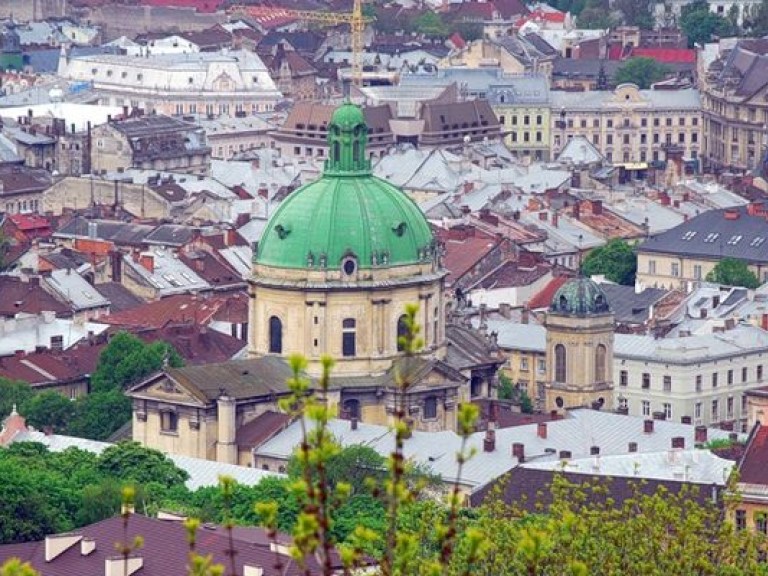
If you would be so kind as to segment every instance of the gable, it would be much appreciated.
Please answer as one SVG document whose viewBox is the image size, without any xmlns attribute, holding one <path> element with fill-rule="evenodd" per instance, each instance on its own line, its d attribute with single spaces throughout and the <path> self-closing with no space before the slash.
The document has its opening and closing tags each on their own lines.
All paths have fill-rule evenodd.
<svg viewBox="0 0 768 576">
<path fill-rule="evenodd" d="M 131 388 L 127 393 L 131 397 L 139 397 L 143 399 L 150 399 L 155 400 L 169 404 L 182 404 L 199 406 L 203 407 L 207 405 L 205 398 L 196 391 L 189 388 L 183 384 L 171 378 L 166 373 L 160 373 L 155 375 Z"/>
</svg>

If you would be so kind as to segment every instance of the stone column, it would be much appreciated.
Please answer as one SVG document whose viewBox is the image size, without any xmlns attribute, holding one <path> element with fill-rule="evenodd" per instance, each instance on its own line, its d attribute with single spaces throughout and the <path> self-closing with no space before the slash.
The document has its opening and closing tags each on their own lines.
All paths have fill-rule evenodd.
<svg viewBox="0 0 768 576">
<path fill-rule="evenodd" d="M 226 394 L 222 394 L 217 401 L 217 422 L 218 430 L 216 459 L 220 462 L 232 464 L 237 464 L 236 423 L 236 400 Z"/>
</svg>

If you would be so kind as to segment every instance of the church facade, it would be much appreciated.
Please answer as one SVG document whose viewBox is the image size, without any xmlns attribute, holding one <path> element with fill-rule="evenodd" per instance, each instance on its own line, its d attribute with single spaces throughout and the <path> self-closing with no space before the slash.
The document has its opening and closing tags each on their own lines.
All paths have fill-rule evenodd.
<svg viewBox="0 0 768 576">
<path fill-rule="evenodd" d="M 134 404 L 133 439 L 168 452 L 249 464 L 249 438 L 270 433 L 258 427 L 277 411 L 279 398 L 287 394 L 288 357 L 297 353 L 308 359 L 307 376 L 315 380 L 320 374 L 322 356 L 331 356 L 335 361 L 327 403 L 342 417 L 374 424 L 391 424 L 402 401 L 413 429 L 432 431 L 455 430 L 458 404 L 496 395 L 496 370 L 503 361 L 487 340 L 466 326 L 446 324 L 446 295 L 440 247 L 420 209 L 399 189 L 372 174 L 365 148 L 369 136 L 361 108 L 347 103 L 336 110 L 329 124 L 329 154 L 322 177 L 291 194 L 273 214 L 254 252 L 253 270 L 250 279 L 249 359 L 217 366 L 169 369 L 142 382 L 130 391 Z M 418 305 L 417 320 L 423 345 L 416 356 L 405 357 L 401 338 L 406 330 L 405 311 L 408 304 Z M 408 382 L 408 394 L 402 394 L 403 380 Z"/>
</svg>

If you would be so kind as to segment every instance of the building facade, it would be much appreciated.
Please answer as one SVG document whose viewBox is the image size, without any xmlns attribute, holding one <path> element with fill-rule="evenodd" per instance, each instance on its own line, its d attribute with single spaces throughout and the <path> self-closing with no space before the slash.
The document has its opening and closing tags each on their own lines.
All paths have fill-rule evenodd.
<svg viewBox="0 0 768 576">
<path fill-rule="evenodd" d="M 505 143 L 509 149 L 519 156 L 529 156 L 537 160 L 549 161 L 550 157 L 550 132 L 551 124 L 548 80 L 542 76 L 508 77 L 488 87 L 487 97 L 500 124 Z"/>
<path fill-rule="evenodd" d="M 250 114 L 273 110 L 275 105 L 282 97 L 262 60 L 253 52 L 241 51 L 203 52 L 192 54 L 150 54 L 144 57 L 108 54 L 70 57 L 66 50 L 62 50 L 57 75 L 70 82 L 88 83 L 99 97 L 99 103 L 141 109 L 147 114 L 153 113 L 170 115 L 201 114 L 208 116 L 243 113 Z"/>
<path fill-rule="evenodd" d="M 732 50 L 724 51 L 722 56 L 713 61 L 700 81 L 702 92 L 702 102 L 704 125 L 703 142 L 706 167 L 714 171 L 728 170 L 740 172 L 755 169 L 765 176 L 766 130 L 768 123 L 768 44 L 758 40 L 741 40 Z"/>
<path fill-rule="evenodd" d="M 702 151 L 702 117 L 699 93 L 696 89 L 670 90 L 641 90 L 634 84 L 622 84 L 613 91 L 570 92 L 554 91 L 550 93 L 552 111 L 551 116 L 552 155 L 556 155 L 570 138 L 584 135 L 608 161 L 634 175 L 640 175 L 654 163 L 665 162 L 673 150 L 685 159 L 696 160 Z"/>
</svg>

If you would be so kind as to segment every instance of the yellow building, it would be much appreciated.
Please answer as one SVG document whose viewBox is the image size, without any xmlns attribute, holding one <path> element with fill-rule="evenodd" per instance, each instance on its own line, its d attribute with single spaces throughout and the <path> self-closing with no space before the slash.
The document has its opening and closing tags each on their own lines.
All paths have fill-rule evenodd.
<svg viewBox="0 0 768 576">
<path fill-rule="evenodd" d="M 496 67 L 502 70 L 504 74 L 540 74 L 550 79 L 552 75 L 553 63 L 555 58 L 554 54 L 546 54 L 537 49 L 536 46 L 521 36 L 506 36 L 495 40 L 481 39 L 470 42 L 463 48 L 452 52 L 442 60 L 438 62 L 438 68 L 457 66 L 469 68 Z"/>
<path fill-rule="evenodd" d="M 247 426 L 263 415 L 278 410 L 278 399 L 287 395 L 288 357 L 298 353 L 308 359 L 307 375 L 315 386 L 324 355 L 336 360 L 327 401 L 343 417 L 373 424 L 392 424 L 401 405 L 414 429 L 429 431 L 455 430 L 458 405 L 471 399 L 495 396 L 497 366 L 501 363 L 486 340 L 465 326 L 446 326 L 444 271 L 441 263 L 439 247 L 421 210 L 400 189 L 372 175 L 365 148 L 368 132 L 361 108 L 348 103 L 336 110 L 329 123 L 329 155 L 322 178 L 294 192 L 275 210 L 255 251 L 250 287 L 249 360 L 206 366 L 169 369 L 134 387 L 130 393 L 134 400 L 133 438 L 161 450 L 229 462 L 248 462 Z M 415 357 L 404 358 L 401 338 L 406 329 L 404 312 L 407 304 L 417 304 L 423 351 Z M 405 380 L 411 384 L 405 398 L 399 385 Z"/>
<path fill-rule="evenodd" d="M 667 231 L 650 238 L 638 246 L 637 282 L 640 286 L 688 290 L 694 283 L 703 281 L 721 259 L 732 258 L 744 261 L 760 282 L 768 282 L 768 255 L 765 243 L 768 238 L 768 208 L 758 202 L 746 206 L 708 211 L 685 222 Z"/>
<path fill-rule="evenodd" d="M 547 79 L 541 75 L 522 75 L 502 78 L 488 87 L 487 97 L 501 125 L 507 147 L 519 156 L 529 156 L 537 160 L 549 161 L 550 157 L 550 114 L 549 89 Z"/>
</svg>

